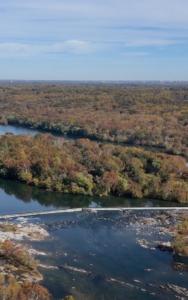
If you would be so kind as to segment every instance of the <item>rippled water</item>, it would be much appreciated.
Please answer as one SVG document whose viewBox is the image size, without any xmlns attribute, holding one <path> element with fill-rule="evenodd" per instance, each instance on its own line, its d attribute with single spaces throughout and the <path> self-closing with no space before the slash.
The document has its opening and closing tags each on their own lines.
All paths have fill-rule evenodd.
<svg viewBox="0 0 188 300">
<path fill-rule="evenodd" d="M 168 283 L 188 288 L 187 277 L 187 271 L 175 271 L 177 262 L 179 258 L 170 253 L 162 252 L 156 249 L 156 245 L 153 241 L 167 241 L 172 238 L 168 235 L 160 234 L 161 223 L 148 226 L 139 221 L 141 217 L 153 217 L 156 219 L 157 215 L 163 214 L 163 212 L 152 212 L 141 211 L 137 212 L 128 212 L 124 214 L 117 212 L 99 212 L 96 214 L 89 214 L 85 212 L 75 213 L 40 216 L 40 218 L 29 218 L 30 221 L 46 224 L 45 227 L 50 233 L 50 238 L 42 242 L 32 242 L 33 247 L 38 250 L 47 252 L 48 256 L 38 256 L 41 263 L 54 266 L 58 266 L 59 270 L 46 270 L 40 267 L 40 270 L 44 276 L 42 284 L 49 288 L 54 300 L 59 300 L 68 294 L 73 294 L 77 300 L 82 300 L 86 299 L 90 300 L 105 299 L 113 300 L 136 299 L 174 299 L 175 294 L 171 291 L 165 290 L 160 287 Z M 151 243 L 147 248 L 142 248 L 137 242 L 138 238 L 145 239 Z M 63 268 L 66 266 L 77 268 L 80 272 Z M 188 269 L 188 260 L 184 259 L 184 262 Z M 83 270 L 91 273 L 82 273 Z"/>
<path fill-rule="evenodd" d="M 32 242 L 33 247 L 41 251 L 46 251 L 50 255 L 37 257 L 44 263 L 58 267 L 57 270 L 40 269 L 44 277 L 42 284 L 46 286 L 52 294 L 54 300 L 60 300 L 68 294 L 73 294 L 76 300 L 103 300 L 162 299 L 174 299 L 175 293 L 161 287 L 168 283 L 188 288 L 186 271 L 177 271 L 177 263 L 183 263 L 188 271 L 188 260 L 169 253 L 164 253 L 157 250 L 154 241 L 171 240 L 170 236 L 160 234 L 159 228 L 161 224 L 149 226 L 140 223 L 138 219 L 143 216 L 156 218 L 158 214 L 162 213 L 143 211 L 121 213 L 113 212 L 100 212 L 91 215 L 86 212 L 63 214 L 44 215 L 37 218 L 29 218 L 24 220 L 45 224 L 46 229 L 50 232 L 50 238 L 42 242 Z M 119 206 L 124 207 L 167 206 L 186 206 L 181 204 L 162 201 L 146 199 L 121 198 L 112 196 L 104 197 L 95 197 L 68 195 L 56 192 L 51 192 L 8 180 L 0 179 L 0 215 L 7 214 L 47 210 L 71 207 L 112 207 Z M 40 130 L 7 125 L 9 126 L 0 126 L 0 135 L 10 131 L 15 134 L 35 134 Z M 151 242 L 151 248 L 142 248 L 137 242 L 138 237 Z M 65 268 L 66 263 L 69 267 L 77 268 L 77 271 Z M 21 222 L 18 218 L 16 222 Z M 74 139 L 69 137 L 65 139 Z"/>
</svg>

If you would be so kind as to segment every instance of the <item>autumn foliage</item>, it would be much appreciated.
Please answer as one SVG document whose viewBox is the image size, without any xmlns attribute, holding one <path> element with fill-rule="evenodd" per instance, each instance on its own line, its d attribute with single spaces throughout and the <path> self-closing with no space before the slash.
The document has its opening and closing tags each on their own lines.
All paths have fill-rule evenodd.
<svg viewBox="0 0 188 300">
<path fill-rule="evenodd" d="M 15 136 L 11 133 L 0 137 L 0 176 L 2 177 L 20 181 L 43 188 L 66 193 L 89 195 L 104 195 L 113 194 L 119 196 L 145 197 L 162 199 L 170 201 L 188 202 L 188 184 L 186 160 L 181 157 L 158 153 L 153 153 L 142 149 L 118 146 L 109 144 L 103 145 L 101 143 L 93 142 L 87 139 L 79 139 L 73 142 L 67 142 L 61 138 L 55 138 L 50 134 L 36 134 L 35 136 L 23 135 Z"/>
<path fill-rule="evenodd" d="M 177 234 L 173 237 L 172 244 L 173 249 L 174 253 L 179 254 L 186 256 L 188 256 L 188 219 L 185 219 L 184 221 L 175 227 Z"/>
<path fill-rule="evenodd" d="M 18 282 L 14 277 L 12 273 L 8 279 L 8 283 L 6 278 L 2 275 L 0 275 L 0 299 L 5 300 L 50 300 L 51 296 L 47 289 L 43 287 L 38 284 L 36 284 L 29 282 Z M 7 269 L 8 267 L 10 271 L 16 267 L 20 271 L 33 271 L 37 273 L 36 266 L 37 268 L 37 261 L 34 260 L 27 250 L 27 246 L 23 244 L 22 246 L 12 242 L 9 240 L 5 240 L 4 242 L 0 242 L 0 257 L 6 265 Z"/>
<path fill-rule="evenodd" d="M 27 250 L 27 247 L 23 245 L 21 246 L 15 243 L 11 242 L 11 240 L 5 240 L 4 242 L 0 242 L 0 256 L 6 260 L 6 262 L 14 266 L 19 267 L 21 266 L 23 269 L 30 270 L 36 270 L 37 265 L 37 261 L 35 261 Z"/>
<path fill-rule="evenodd" d="M 38 284 L 34 284 L 29 282 L 20 283 L 14 278 L 9 276 L 8 283 L 5 280 L 4 276 L 0 275 L 0 299 L 5 300 L 50 300 L 51 296 L 47 289 Z"/>
<path fill-rule="evenodd" d="M 1 86 L 0 101 L 0 124 L 17 124 L 60 133 L 104 140 L 131 143 L 137 145 L 148 145 L 156 147 L 162 147 L 170 153 L 188 155 L 188 140 L 187 136 L 188 126 L 188 87 L 186 84 L 182 85 L 150 85 L 100 84 L 55 84 L 51 85 L 43 84 L 30 84 L 32 85 L 5 86 Z"/>
</svg>

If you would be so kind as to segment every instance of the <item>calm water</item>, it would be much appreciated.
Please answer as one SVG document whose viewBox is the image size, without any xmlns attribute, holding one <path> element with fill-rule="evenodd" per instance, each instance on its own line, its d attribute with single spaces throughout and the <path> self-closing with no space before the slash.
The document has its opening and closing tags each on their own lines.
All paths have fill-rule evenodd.
<svg viewBox="0 0 188 300">
<path fill-rule="evenodd" d="M 34 135 L 40 132 L 41 133 L 46 133 L 46 131 L 41 130 L 27 127 L 12 125 L 0 125 L 0 135 L 2 135 L 8 132 L 10 132 L 16 135 L 23 134 L 29 134 Z M 53 133 L 54 136 L 58 137 L 62 137 L 66 139 L 67 140 L 75 140 L 75 139 L 69 136 L 60 135 L 60 134 Z"/>
<path fill-rule="evenodd" d="M 13 213 L 20 213 L 38 211 L 50 210 L 54 209 L 84 207 L 113 207 L 117 206 L 124 207 L 143 207 L 148 206 L 150 207 L 155 206 L 161 207 L 188 206 L 188 204 L 180 204 L 172 202 L 167 202 L 163 201 L 146 199 L 122 198 L 113 196 L 101 197 L 92 197 L 80 195 L 69 195 L 56 192 L 47 191 L 36 187 L 28 186 L 24 184 L 0 178 L 0 215 L 8 214 Z"/>
<path fill-rule="evenodd" d="M 175 299 L 172 291 L 163 290 L 159 286 L 169 283 L 183 287 L 188 289 L 187 276 L 187 271 L 175 271 L 178 259 L 174 254 L 159 251 L 153 242 L 162 240 L 167 241 L 172 239 L 167 235 L 160 235 L 160 225 L 150 226 L 141 226 L 139 221 L 134 222 L 135 213 L 130 212 L 125 215 L 115 212 L 100 212 L 96 215 L 81 212 L 77 213 L 41 216 L 37 219 L 32 218 L 28 219 L 34 222 L 44 223 L 48 222 L 47 228 L 51 234 L 48 240 L 41 242 L 32 242 L 33 247 L 38 250 L 47 252 L 48 256 L 37 256 L 41 263 L 59 267 L 59 270 L 47 270 L 40 267 L 40 270 L 44 276 L 42 284 L 49 288 L 54 300 L 59 300 L 68 294 L 73 294 L 76 300 L 99 300 L 105 299 L 109 300 L 154 299 Z M 51 229 L 51 225 L 54 221 L 60 224 L 63 222 L 74 222 L 69 228 Z M 154 249 L 146 249 L 141 247 L 137 242 L 137 238 L 144 238 L 149 241 Z M 155 217 L 157 213 L 153 213 L 144 211 L 136 212 L 138 220 L 140 216 L 151 217 Z M 65 264 L 72 267 L 90 272 L 90 274 L 84 273 L 62 268 Z M 188 270 L 188 259 L 183 258 L 185 265 Z M 119 284 L 116 280 L 123 282 Z M 78 225 L 74 225 L 77 221 Z M 152 271 L 145 271 L 149 269 Z M 132 287 L 128 286 L 130 283 Z"/>
<path fill-rule="evenodd" d="M 82 136 L 80 136 L 64 135 L 59 133 L 41 130 L 28 127 L 21 126 L 15 125 L 0 125 L 0 135 L 2 135 L 6 133 L 7 132 L 11 132 L 16 135 L 23 134 L 29 134 L 34 135 L 37 133 L 45 133 L 50 132 L 53 136 L 57 137 L 61 137 L 69 141 L 73 141 L 80 138 L 86 138 Z M 129 145 L 131 144 L 113 142 L 101 140 L 98 140 L 94 138 L 90 138 L 91 141 L 98 141 L 103 144 L 111 143 L 111 144 L 124 146 L 131 147 L 135 147 L 135 145 Z M 164 152 L 164 148 L 160 148 L 148 146 L 142 146 L 136 145 L 136 147 L 141 148 L 154 152 Z"/>
<path fill-rule="evenodd" d="M 131 212 L 124 215 L 118 212 L 99 212 L 95 215 L 84 212 L 78 213 L 46 215 L 37 218 L 28 218 L 28 221 L 37 222 L 44 224 L 48 222 L 46 228 L 51 234 L 48 240 L 41 242 L 32 242 L 33 247 L 50 254 L 46 256 L 39 256 L 40 262 L 59 267 L 57 270 L 40 269 L 45 278 L 41 283 L 49 289 L 53 296 L 53 300 L 60 300 L 68 294 L 73 294 L 76 300 L 126 300 L 175 299 L 172 291 L 163 290 L 158 286 L 168 283 L 188 288 L 187 271 L 176 271 L 176 264 L 183 261 L 188 268 L 188 260 L 155 250 L 142 248 L 137 242 L 136 238 L 145 238 L 150 241 L 161 240 L 171 240 L 169 236 L 163 235 L 153 226 L 142 226 L 138 223 L 131 222 L 133 217 Z M 0 214 L 19 213 L 25 212 L 49 210 L 53 209 L 96 206 L 108 207 L 117 206 L 127 207 L 134 206 L 140 207 L 149 206 L 186 206 L 180 204 L 148 199 L 121 198 L 112 196 L 104 197 L 95 197 L 68 195 L 56 192 L 51 192 L 8 180 L 0 179 Z M 0 126 L 0 135 L 10 131 L 15 134 L 36 134 L 39 130 L 8 125 L 10 126 Z M 54 229 L 50 226 L 55 222 L 59 224 L 65 224 L 68 220 L 72 226 Z M 60 267 L 66 264 L 79 269 L 83 269 L 89 273 L 78 272 Z M 151 214 L 153 212 L 136 212 L 136 216 Z M 153 269 L 150 273 L 145 269 Z M 70 140 L 74 138 L 64 137 Z"/>
<path fill-rule="evenodd" d="M 16 182 L 0 179 L 0 214 L 18 213 L 36 211 L 48 210 L 69 207 L 73 208 L 76 207 L 103 206 L 102 207 L 120 206 L 125 207 L 135 206 L 139 207 L 150 206 L 186 206 L 183 204 L 171 203 L 163 201 L 143 199 L 123 198 L 116 197 L 112 196 L 104 197 L 91 197 L 85 196 L 65 195 L 61 193 L 47 191 Z M 15 134 L 35 134 L 42 131 L 37 130 L 23 127 L 19 126 L 7 125 L 0 125 L 0 135 L 7 132 L 11 132 Z M 74 140 L 74 138 L 63 136 L 66 140 Z"/>
</svg>

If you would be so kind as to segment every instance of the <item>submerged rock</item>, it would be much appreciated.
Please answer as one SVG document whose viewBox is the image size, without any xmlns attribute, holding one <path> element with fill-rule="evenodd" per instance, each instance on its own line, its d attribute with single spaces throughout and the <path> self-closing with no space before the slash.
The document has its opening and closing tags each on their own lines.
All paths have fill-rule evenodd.
<svg viewBox="0 0 188 300">
<path fill-rule="evenodd" d="M 188 272 L 188 265 L 185 263 L 175 262 L 172 264 L 172 268 L 177 271 L 184 271 Z"/>
<path fill-rule="evenodd" d="M 160 288 L 162 288 L 166 290 L 172 291 L 178 294 L 179 295 L 185 296 L 188 297 L 188 290 L 185 288 L 175 285 L 167 283 L 167 284 L 164 285 L 166 286 L 160 286 Z"/>
<path fill-rule="evenodd" d="M 157 248 L 161 251 L 164 251 L 173 252 L 173 249 L 170 242 L 163 242 L 158 245 L 157 244 Z"/>
</svg>

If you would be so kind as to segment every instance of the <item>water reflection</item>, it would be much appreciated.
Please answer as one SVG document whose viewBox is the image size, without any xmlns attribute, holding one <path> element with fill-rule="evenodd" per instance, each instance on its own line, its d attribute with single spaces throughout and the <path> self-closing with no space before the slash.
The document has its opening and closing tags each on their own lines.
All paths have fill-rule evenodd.
<svg viewBox="0 0 188 300">
<path fill-rule="evenodd" d="M 15 211 L 15 205 L 11 208 L 13 201 L 17 204 L 22 205 L 22 211 L 20 212 L 37 210 L 54 209 L 69 207 L 73 208 L 76 207 L 88 207 L 94 199 L 91 197 L 78 196 L 70 195 L 66 195 L 61 193 L 48 191 L 16 182 L 8 180 L 0 179 L 0 210 L 2 213 L 2 206 L 7 206 L 7 212 L 13 213 L 14 212 L 18 212 L 17 210 Z M 17 200 L 22 200 L 20 201 Z"/>
<path fill-rule="evenodd" d="M 37 129 L 23 126 L 17 125 L 0 125 L 0 135 L 2 135 L 8 132 L 10 132 L 16 135 L 23 134 L 29 134 L 34 135 L 38 133 L 45 133 L 50 132 L 53 136 L 57 137 L 61 137 L 68 141 L 73 141 L 80 138 L 86 138 L 83 136 L 63 135 L 63 134 L 55 132 L 56 131 L 49 131 L 47 130 L 45 131 L 41 129 Z M 99 140 L 95 138 L 90 138 L 91 141 L 97 141 L 101 143 L 102 144 L 107 144 L 109 143 L 115 145 L 121 145 L 121 146 L 142 148 L 153 152 L 165 152 L 165 149 L 163 148 L 154 147 L 150 146 L 143 146 L 131 144 L 114 142 L 110 141 Z"/>
<path fill-rule="evenodd" d="M 85 212 L 65 214 L 60 214 L 40 216 L 40 222 L 50 224 L 48 228 L 52 238 L 41 242 L 32 242 L 33 246 L 40 251 L 47 251 L 53 255 L 38 257 L 42 263 L 52 265 L 58 266 L 60 270 L 41 270 L 44 276 L 44 280 L 42 283 L 48 287 L 53 295 L 53 299 L 60 300 L 66 293 L 73 294 L 77 300 L 77 292 L 81 295 L 78 299 L 82 300 L 87 299 L 92 300 L 101 299 L 118 300 L 131 299 L 141 299 L 145 300 L 156 299 L 171 299 L 175 296 L 174 291 L 166 289 L 160 289 L 167 284 L 176 285 L 187 288 L 187 275 L 177 271 L 174 265 L 180 259 L 172 254 L 155 249 L 156 245 L 155 241 L 159 239 L 160 225 L 145 226 L 140 232 L 139 227 L 144 226 L 139 223 L 139 218 L 146 217 L 157 217 L 158 213 L 140 211 L 136 212 L 138 219 L 137 223 L 133 226 L 134 213 L 130 212 L 124 217 L 120 212 L 100 212 L 96 215 L 92 215 Z M 137 242 L 138 238 L 145 239 L 153 244 L 149 248 L 142 248 Z M 71 225 L 73 226 L 58 228 L 61 222 L 79 222 L 79 226 Z M 71 270 L 65 267 L 69 266 L 86 271 L 85 273 Z M 166 241 L 172 237 L 163 235 L 162 234 L 161 239 Z M 51 225 L 55 222 L 57 222 L 57 229 L 52 229 Z M 110 277 L 115 280 L 109 281 Z"/>
<path fill-rule="evenodd" d="M 44 133 L 48 132 L 40 129 L 37 129 L 28 127 L 13 125 L 0 125 L 0 135 L 2 135 L 8 132 L 10 132 L 16 135 L 23 134 L 29 134 L 34 135 L 38 133 Z M 70 136 L 60 134 L 53 132 L 52 134 L 56 137 L 62 137 L 67 140 L 75 140 L 75 138 Z"/>
<path fill-rule="evenodd" d="M 9 180 L 0 179 L 0 212 L 1 214 L 29 212 L 56 209 L 66 208 L 93 207 L 174 207 L 176 206 L 185 207 L 185 204 L 181 204 L 172 202 L 167 202 L 158 200 L 126 198 L 124 197 L 108 196 L 104 197 L 92 196 L 77 195 L 63 194 L 59 192 L 55 192 L 44 190 L 39 188 L 16 182 Z"/>
<path fill-rule="evenodd" d="M 93 206 L 92 207 L 98 206 L 105 207 L 115 207 L 119 206 L 124 207 L 150 207 L 155 206 L 160 207 L 188 206 L 188 204 L 180 204 L 171 202 L 167 202 L 158 200 L 142 199 L 124 198 L 112 196 L 102 197 L 91 197 L 80 195 L 68 195 L 56 192 L 52 192 L 29 186 L 19 183 L 8 180 L 0 179 L 0 213 L 13 213 L 33 211 L 39 211 L 47 209 L 55 209 L 68 207 L 72 208 Z M 11 125 L 0 125 L 0 135 L 10 131 L 14 134 L 35 134 L 39 132 L 44 132 L 44 131 L 36 129 L 19 126 Z M 52 133 L 56 136 L 60 136 L 63 137 L 67 140 L 74 140 L 79 137 L 74 137 L 64 136 L 60 134 Z"/>
</svg>

